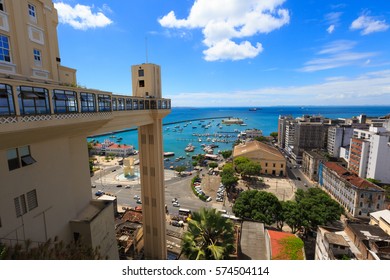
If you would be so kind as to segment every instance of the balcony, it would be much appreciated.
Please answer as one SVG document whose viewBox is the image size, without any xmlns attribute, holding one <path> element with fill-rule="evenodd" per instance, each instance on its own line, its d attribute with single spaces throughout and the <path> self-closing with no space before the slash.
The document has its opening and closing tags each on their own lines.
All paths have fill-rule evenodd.
<svg viewBox="0 0 390 280">
<path fill-rule="evenodd" d="M 155 118 L 162 118 L 171 112 L 171 99 L 117 95 L 107 92 L 62 85 L 57 83 L 16 79 L 12 78 L 0 78 L 0 137 L 11 146 L 12 142 L 21 137 L 25 137 L 36 140 L 44 136 L 49 138 L 64 135 L 90 135 L 109 132 L 117 130 L 124 130 L 130 128 L 153 123 Z"/>
</svg>

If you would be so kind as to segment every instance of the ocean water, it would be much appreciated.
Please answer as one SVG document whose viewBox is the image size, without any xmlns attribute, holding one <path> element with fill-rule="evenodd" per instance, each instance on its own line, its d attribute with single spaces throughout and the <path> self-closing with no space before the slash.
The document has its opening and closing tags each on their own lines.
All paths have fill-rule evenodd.
<svg viewBox="0 0 390 280">
<path fill-rule="evenodd" d="M 370 117 L 378 117 L 390 114 L 390 106 L 307 106 L 303 107 L 291 106 L 282 106 L 278 107 L 266 107 L 260 108 L 256 111 L 249 111 L 249 108 L 172 108 L 171 114 L 164 118 L 163 123 L 164 152 L 174 152 L 175 156 L 165 163 L 165 165 L 191 165 L 191 154 L 204 153 L 200 144 L 212 144 L 211 140 L 215 139 L 214 144 L 219 146 L 213 150 L 215 154 L 218 150 L 226 150 L 232 148 L 232 143 L 236 138 L 238 131 L 255 128 L 263 131 L 263 135 L 267 136 L 272 132 L 277 132 L 278 117 L 281 115 L 290 115 L 297 117 L 304 115 L 320 115 L 330 118 L 348 118 L 362 114 L 365 114 Z M 116 138 L 109 138 L 109 135 L 94 136 L 87 140 L 93 139 L 103 142 L 106 138 L 114 141 L 120 137 L 124 139 L 119 143 L 132 145 L 138 150 L 138 137 L 137 130 L 125 131 L 115 133 Z M 234 125 L 218 127 L 217 124 L 227 117 L 241 118 L 247 126 Z M 184 149 L 190 142 L 196 147 L 194 153 L 186 153 Z M 186 159 L 176 162 L 174 159 L 181 156 Z M 204 135 L 209 134 L 209 136 L 193 136 L 194 133 Z M 209 128 L 205 128 L 200 126 L 210 124 Z M 216 142 L 223 140 L 227 142 Z"/>
</svg>

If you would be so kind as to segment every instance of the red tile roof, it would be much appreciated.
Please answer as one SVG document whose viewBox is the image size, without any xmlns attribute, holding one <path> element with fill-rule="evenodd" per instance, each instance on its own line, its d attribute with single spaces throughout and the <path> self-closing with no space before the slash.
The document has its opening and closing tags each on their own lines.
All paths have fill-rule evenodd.
<svg viewBox="0 0 390 280">
<path fill-rule="evenodd" d="M 290 254 L 286 254 L 286 245 L 282 242 L 287 238 L 295 238 L 300 239 L 291 233 L 275 231 L 271 230 L 267 230 L 270 237 L 271 245 L 271 259 L 287 260 L 291 259 L 289 255 Z M 300 255 L 300 259 L 303 259 L 303 250 Z"/>
<path fill-rule="evenodd" d="M 349 182 L 356 187 L 360 189 L 365 189 L 380 190 L 384 191 L 380 187 L 364 179 L 349 171 L 335 162 L 326 162 L 325 165 L 328 169 L 332 170 L 335 172 L 342 178 Z"/>
</svg>

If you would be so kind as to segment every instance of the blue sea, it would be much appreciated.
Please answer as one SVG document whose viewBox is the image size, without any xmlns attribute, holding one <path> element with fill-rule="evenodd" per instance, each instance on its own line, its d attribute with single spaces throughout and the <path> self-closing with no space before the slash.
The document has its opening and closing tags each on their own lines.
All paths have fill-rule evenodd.
<svg viewBox="0 0 390 280">
<path fill-rule="evenodd" d="M 249 108 L 172 108 L 171 114 L 164 118 L 163 123 L 164 152 L 174 152 L 175 155 L 170 162 L 165 162 L 166 165 L 191 164 L 191 154 L 204 153 L 200 144 L 212 144 L 211 140 L 215 139 L 214 144 L 219 146 L 213 150 L 215 154 L 218 150 L 226 150 L 232 148 L 232 143 L 236 138 L 238 131 L 255 128 L 263 131 L 263 135 L 267 136 L 272 132 L 277 132 L 278 117 L 281 115 L 290 115 L 297 117 L 304 115 L 320 115 L 330 118 L 348 118 L 362 114 L 372 117 L 378 117 L 390 114 L 390 106 L 307 106 L 303 107 L 293 106 L 282 106 L 278 107 L 266 107 L 260 108 L 256 111 L 250 111 Z M 118 138 L 123 138 L 120 143 L 131 145 L 138 149 L 138 138 L 137 130 L 115 132 L 116 138 L 109 138 L 113 141 Z M 247 126 L 235 125 L 227 126 L 223 124 L 221 129 L 216 125 L 228 117 L 241 118 Z M 187 155 L 184 149 L 190 143 L 196 147 L 194 152 Z M 102 135 L 89 138 L 88 141 L 92 138 L 101 142 L 108 139 L 109 135 Z M 182 156 L 184 159 L 175 163 L 175 158 Z M 194 136 L 193 133 L 206 136 Z M 208 129 L 202 126 L 209 125 Z"/>
</svg>

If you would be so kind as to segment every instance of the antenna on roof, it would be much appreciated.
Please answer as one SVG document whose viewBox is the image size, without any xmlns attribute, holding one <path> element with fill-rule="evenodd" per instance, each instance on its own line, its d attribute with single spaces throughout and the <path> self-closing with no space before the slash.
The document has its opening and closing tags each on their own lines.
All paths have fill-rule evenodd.
<svg viewBox="0 0 390 280">
<path fill-rule="evenodd" d="M 146 63 L 148 63 L 148 50 L 147 37 L 145 37 L 145 45 L 146 59 Z"/>
</svg>

